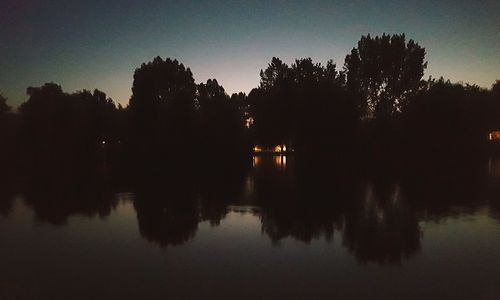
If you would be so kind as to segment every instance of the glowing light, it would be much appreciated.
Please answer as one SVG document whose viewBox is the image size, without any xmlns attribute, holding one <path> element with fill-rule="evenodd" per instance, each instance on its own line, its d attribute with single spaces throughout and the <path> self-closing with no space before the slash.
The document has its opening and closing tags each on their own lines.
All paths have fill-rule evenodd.
<svg viewBox="0 0 500 300">
<path fill-rule="evenodd" d="M 253 167 L 255 167 L 259 165 L 260 163 L 260 157 L 258 156 L 254 156 L 253 159 L 253 164 L 252 162 Z"/>
<path fill-rule="evenodd" d="M 279 145 L 274 148 L 274 152 L 281 152 L 282 150 L 281 146 Z"/>
<path fill-rule="evenodd" d="M 250 117 L 245 120 L 245 124 L 246 128 L 250 128 L 253 124 L 254 123 L 254 119 L 251 117 Z"/>
<path fill-rule="evenodd" d="M 274 161 L 275 165 L 276 165 L 280 168 L 281 168 L 285 169 L 287 164 L 286 155 L 279 155 L 274 157 Z"/>
<path fill-rule="evenodd" d="M 488 137 L 490 141 L 496 140 L 494 141 L 500 141 L 500 131 L 494 131 L 490 133 L 489 133 Z"/>
<path fill-rule="evenodd" d="M 286 145 L 283 145 L 282 147 L 282 151 L 285 152 L 287 148 L 286 149 Z"/>
<path fill-rule="evenodd" d="M 101 143 L 101 144 L 105 145 L 106 143 L 107 142 L 103 140 Z"/>
<path fill-rule="evenodd" d="M 256 152 L 260 152 L 263 150 L 258 146 L 254 146 L 253 151 Z"/>
</svg>

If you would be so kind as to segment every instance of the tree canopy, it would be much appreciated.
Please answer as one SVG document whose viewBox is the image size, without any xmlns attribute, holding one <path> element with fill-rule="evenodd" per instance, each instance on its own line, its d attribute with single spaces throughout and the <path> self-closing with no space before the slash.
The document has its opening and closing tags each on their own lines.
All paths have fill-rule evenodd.
<svg viewBox="0 0 500 300">
<path fill-rule="evenodd" d="M 0 115 L 5 113 L 9 112 L 11 108 L 6 102 L 7 102 L 7 98 L 5 98 L 1 93 L 0 95 Z"/>
<path fill-rule="evenodd" d="M 486 149 L 488 132 L 500 130 L 500 80 L 496 81 L 490 89 L 459 83 L 452 83 L 443 79 L 421 79 L 427 66 L 425 49 L 413 40 L 407 40 L 404 34 L 363 36 L 347 56 L 341 69 L 331 60 L 323 64 L 306 57 L 286 63 L 278 57 L 273 57 L 265 69 L 260 71 L 260 84 L 247 95 L 239 92 L 229 96 L 222 85 L 215 78 L 196 84 L 190 69 L 175 59 L 157 57 L 140 65 L 134 72 L 131 98 L 126 108 L 118 107 L 103 92 L 83 90 L 68 94 L 55 82 L 27 89 L 28 99 L 12 114 L 4 96 L 0 96 L 0 118 L 3 131 L 15 132 L 17 139 L 10 139 L 8 143 L 19 145 L 27 164 L 39 161 L 64 163 L 73 159 L 90 162 L 108 161 L 112 157 L 146 166 L 182 166 L 188 163 L 197 164 L 201 161 L 221 161 L 227 153 L 242 157 L 250 152 L 254 145 L 271 148 L 283 144 L 303 157 L 322 153 L 335 156 L 377 161 L 383 156 L 390 160 L 412 154 L 446 154 L 457 148 L 463 153 Z"/>
<path fill-rule="evenodd" d="M 358 44 L 345 59 L 345 68 L 348 88 L 360 94 L 361 104 L 365 117 L 383 120 L 387 119 L 402 111 L 415 94 L 423 87 L 422 77 L 427 66 L 425 59 L 425 49 L 411 39 L 407 42 L 404 34 L 389 35 L 384 34 L 380 37 L 362 36 Z"/>
<path fill-rule="evenodd" d="M 92 92 L 85 90 L 70 94 L 64 92 L 60 86 L 54 83 L 48 83 L 40 87 L 30 87 L 26 90 L 29 97 L 19 108 L 20 123 L 19 137 L 27 164 L 50 163 L 69 166 L 68 161 L 80 163 L 89 162 L 97 162 L 101 145 L 116 139 L 117 132 L 115 115 L 116 108 L 112 100 L 107 98 L 106 94 L 98 90 Z"/>
<path fill-rule="evenodd" d="M 143 64 L 135 70 L 131 97 L 129 107 L 133 124 L 131 126 L 131 144 L 137 156 L 153 160 L 160 161 L 165 158 L 166 153 L 175 153 L 179 154 L 189 152 L 193 145 L 193 124 L 195 104 L 196 87 L 191 70 L 176 60 L 164 59 L 157 57 L 153 61 Z"/>
</svg>

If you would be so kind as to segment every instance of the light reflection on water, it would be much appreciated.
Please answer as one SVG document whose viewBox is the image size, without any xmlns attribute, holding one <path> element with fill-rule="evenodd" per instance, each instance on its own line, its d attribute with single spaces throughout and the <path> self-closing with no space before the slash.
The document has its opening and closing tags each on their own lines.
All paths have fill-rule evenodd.
<svg viewBox="0 0 500 300">
<path fill-rule="evenodd" d="M 252 161 L 252 165 L 255 169 L 255 167 L 259 167 L 263 161 L 272 160 L 274 166 L 281 170 L 282 170 L 286 169 L 287 165 L 287 155 L 273 154 L 267 154 L 263 155 L 254 155 Z"/>
<path fill-rule="evenodd" d="M 78 198 L 71 194 L 44 194 L 36 190 L 12 195 L 0 194 L 0 298 L 91 298 L 142 297 L 203 298 L 209 295 L 219 298 L 329 298 L 335 294 L 342 298 L 362 297 L 383 298 L 475 298 L 495 299 L 499 292 L 500 260 L 499 188 L 496 173 L 497 160 L 489 160 L 486 175 L 475 182 L 459 175 L 446 180 L 425 178 L 409 181 L 402 179 L 337 177 L 323 181 L 294 178 L 293 156 L 254 156 L 252 169 L 244 176 L 214 177 L 199 187 L 173 179 L 162 184 L 126 193 L 111 193 L 95 189 Z"/>
<path fill-rule="evenodd" d="M 277 155 L 275 156 L 274 157 L 274 162 L 277 167 L 281 169 L 286 169 L 287 163 L 287 159 L 286 155 Z"/>
<path fill-rule="evenodd" d="M 260 163 L 261 157 L 259 156 L 254 155 L 253 158 L 253 167 L 257 167 Z"/>
</svg>

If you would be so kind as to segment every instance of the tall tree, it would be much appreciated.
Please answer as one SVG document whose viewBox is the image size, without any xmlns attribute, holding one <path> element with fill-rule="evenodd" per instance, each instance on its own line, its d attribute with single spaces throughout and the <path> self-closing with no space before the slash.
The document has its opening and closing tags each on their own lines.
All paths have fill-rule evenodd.
<svg viewBox="0 0 500 300">
<path fill-rule="evenodd" d="M 149 158 L 157 160 L 166 153 L 187 153 L 192 147 L 196 87 L 191 70 L 176 60 L 164 59 L 157 57 L 152 61 L 144 64 L 135 70 L 131 97 L 129 107 L 133 120 L 133 146 L 139 156 L 144 159 Z"/>
<path fill-rule="evenodd" d="M 290 75 L 290 71 L 289 67 L 278 58 L 273 56 L 271 62 L 265 70 L 260 70 L 260 88 L 267 90 L 278 87 L 286 82 Z"/>
<path fill-rule="evenodd" d="M 240 108 L 241 103 L 238 103 L 234 98 L 230 98 L 225 92 L 224 88 L 218 84 L 217 79 L 210 79 L 205 83 L 198 84 L 197 98 L 199 110 L 200 121 L 198 131 L 201 135 L 200 144 L 204 152 L 219 153 L 223 152 L 227 154 L 238 153 L 244 145 L 244 116 L 243 112 Z"/>
<path fill-rule="evenodd" d="M 268 146 L 279 144 L 288 144 L 299 150 L 307 151 L 327 146 L 337 146 L 348 138 L 352 139 L 353 129 L 358 117 L 355 102 L 349 101 L 345 89 L 345 73 L 337 71 L 334 63 L 330 60 L 325 67 L 319 63 L 314 63 L 311 58 L 298 59 L 289 67 L 280 60 L 274 57 L 266 70 L 261 71 L 261 82 L 259 88 L 252 90 L 249 96 L 249 101 L 252 115 L 255 120 L 255 131 L 259 142 Z"/>
<path fill-rule="evenodd" d="M 294 120 L 293 135 L 297 147 L 302 147 L 306 152 L 308 148 L 315 151 L 319 148 L 328 148 L 344 146 L 348 139 L 352 139 L 354 126 L 357 121 L 354 103 L 346 97 L 344 84 L 345 80 L 343 72 L 338 72 L 334 63 L 330 60 L 325 67 L 319 63 L 314 63 L 311 58 L 297 59 L 291 68 L 293 83 L 292 99 L 293 103 L 293 115 L 292 120 Z"/>
<path fill-rule="evenodd" d="M 261 70 L 260 75 L 261 78 L 259 87 L 251 91 L 249 95 L 249 102 L 251 106 L 252 115 L 255 120 L 255 130 L 257 135 L 258 143 L 268 146 L 285 143 L 290 139 L 291 117 L 291 106 L 290 97 L 292 80 L 291 75 L 290 68 L 278 58 L 273 57 L 271 62 L 265 70 Z"/>
<path fill-rule="evenodd" d="M 409 101 L 419 90 L 423 85 L 421 80 L 427 64 L 425 60 L 425 49 L 411 39 L 407 42 L 404 34 L 388 35 L 384 34 L 380 37 L 362 36 L 358 44 L 345 59 L 345 71 L 347 75 L 347 81 L 348 89 L 352 91 L 358 91 L 361 99 L 360 107 L 364 108 L 366 117 L 385 120 L 404 110 Z"/>
</svg>

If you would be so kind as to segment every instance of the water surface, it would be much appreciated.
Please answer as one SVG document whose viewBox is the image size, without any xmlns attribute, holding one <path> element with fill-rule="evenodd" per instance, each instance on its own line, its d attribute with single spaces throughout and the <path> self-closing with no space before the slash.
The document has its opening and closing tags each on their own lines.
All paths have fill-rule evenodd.
<svg viewBox="0 0 500 300">
<path fill-rule="evenodd" d="M 167 298 L 278 299 L 292 298 L 301 299 L 361 298 L 392 299 L 498 299 L 500 293 L 500 163 L 493 159 L 481 166 L 440 174 L 412 174 L 408 176 L 360 175 L 337 171 L 330 166 L 320 177 L 297 168 L 292 157 L 254 157 L 251 169 L 235 174 L 208 177 L 201 181 L 173 178 L 132 188 L 109 189 L 101 186 L 85 190 L 39 187 L 2 192 L 0 200 L 0 299 L 163 299 Z"/>
</svg>

